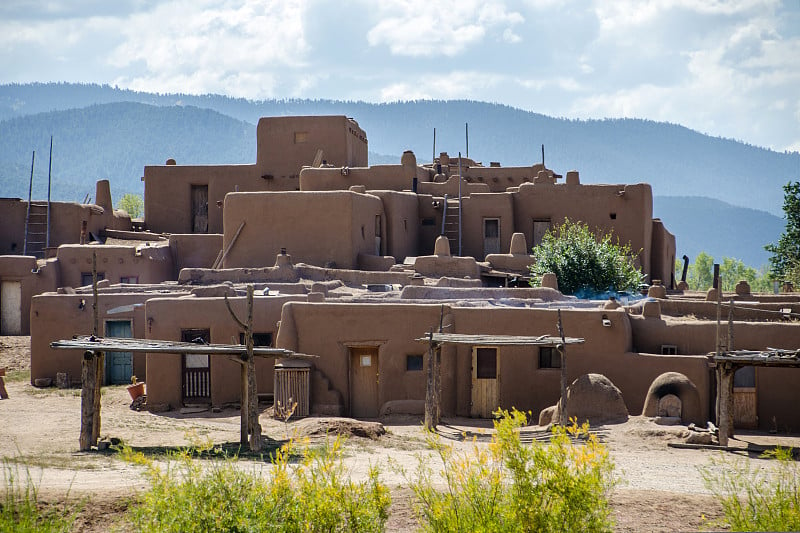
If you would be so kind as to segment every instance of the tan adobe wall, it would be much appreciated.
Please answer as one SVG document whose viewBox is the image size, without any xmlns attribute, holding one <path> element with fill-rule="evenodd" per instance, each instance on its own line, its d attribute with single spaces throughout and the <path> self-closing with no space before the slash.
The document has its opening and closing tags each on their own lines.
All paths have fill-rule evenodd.
<svg viewBox="0 0 800 533">
<path fill-rule="evenodd" d="M 418 192 L 424 194 L 430 194 L 435 196 L 442 197 L 447 194 L 449 198 L 457 198 L 459 191 L 459 180 L 457 174 L 449 178 L 444 182 L 423 182 L 418 184 Z M 488 185 L 481 183 L 470 183 L 463 179 L 461 181 L 461 194 L 464 196 L 474 193 L 490 192 Z"/>
<path fill-rule="evenodd" d="M 82 281 L 82 274 L 92 274 L 92 253 L 97 255 L 97 272 L 103 274 L 105 279 L 114 284 L 120 283 L 122 277 L 136 277 L 139 284 L 153 284 L 172 279 L 174 272 L 172 257 L 166 240 L 148 247 L 146 242 L 136 246 L 106 245 L 63 245 L 58 248 L 57 255 L 61 286 L 79 287 L 85 285 Z"/>
<path fill-rule="evenodd" d="M 417 195 L 409 192 L 401 192 L 378 190 L 371 190 L 367 193 L 380 198 L 384 209 L 386 225 L 385 233 L 387 242 L 386 241 L 385 255 L 393 256 L 398 263 L 402 263 L 406 257 L 416 255 L 419 248 L 420 226 L 420 216 L 419 201 Z"/>
<path fill-rule="evenodd" d="M 407 168 L 401 165 L 376 165 L 371 167 L 341 168 L 303 168 L 300 174 L 300 191 L 346 190 L 355 185 L 362 185 L 369 189 L 391 190 L 398 191 L 411 191 L 413 186 L 413 178 L 417 177 L 419 191 L 423 181 L 428 179 L 428 174 L 423 169 L 416 167 Z"/>
<path fill-rule="evenodd" d="M 462 200 L 462 239 L 463 255 L 472 256 L 483 262 L 487 254 L 484 248 L 484 219 L 499 219 L 500 248 L 495 253 L 510 250 L 511 237 L 514 232 L 514 220 L 513 199 L 510 194 L 503 193 L 493 194 L 489 193 L 483 194 L 478 193 Z M 451 243 L 451 253 L 458 254 L 458 243 Z"/>
<path fill-rule="evenodd" d="M 512 193 L 514 200 L 515 231 L 523 233 L 529 246 L 533 244 L 533 221 L 550 219 L 553 225 L 563 223 L 564 217 L 585 222 L 591 229 L 598 228 L 605 232 L 613 230 L 615 235 L 624 243 L 630 242 L 633 252 L 642 251 L 638 258 L 643 272 L 650 274 L 650 257 L 652 230 L 652 192 L 649 184 L 622 185 L 610 185 L 522 184 L 517 193 Z"/>
<path fill-rule="evenodd" d="M 291 117 L 264 117 L 259 120 L 257 128 L 257 166 L 259 175 L 271 175 L 275 181 L 290 180 L 296 182 L 302 166 L 312 164 L 318 149 L 323 149 L 323 161 L 338 167 L 366 167 L 368 163 L 368 146 L 366 133 L 359 126 L 357 122 L 344 116 L 293 116 Z"/>
<path fill-rule="evenodd" d="M 69 339 L 76 335 L 91 335 L 93 330 L 92 294 L 78 294 L 70 295 L 47 293 L 35 296 L 31 299 L 31 383 L 38 378 L 51 378 L 55 383 L 56 373 L 66 372 L 73 383 L 80 383 L 82 351 L 78 350 L 54 350 L 49 347 L 50 343 L 56 340 Z M 140 306 L 133 310 L 108 314 L 108 310 L 135 304 L 143 304 L 151 295 L 141 293 L 135 294 L 106 294 L 100 293 L 98 301 L 98 310 L 100 321 L 100 330 L 104 331 L 105 320 L 132 320 L 133 337 L 144 338 L 145 332 L 144 307 Z M 145 354 L 133 354 L 133 374 L 142 378 L 145 374 Z"/>
<path fill-rule="evenodd" d="M 222 250 L 223 234 L 170 234 L 169 242 L 174 268 L 173 279 L 177 279 L 181 268 L 210 268 Z"/>
<path fill-rule="evenodd" d="M 241 330 L 230 316 L 222 298 L 153 298 L 147 301 L 145 311 L 148 323 L 146 338 L 173 341 L 181 341 L 181 329 L 210 329 L 211 343 L 238 344 Z M 168 404 L 173 408 L 183 406 L 181 383 L 182 360 L 180 355 L 164 354 L 147 354 L 147 384 L 148 404 Z M 211 399 L 213 406 L 240 401 L 240 364 L 221 356 L 211 356 Z M 293 295 L 272 297 L 254 297 L 254 333 L 272 333 L 274 344 L 277 334 L 277 325 L 283 304 L 289 301 L 304 301 L 306 296 Z M 273 373 L 274 358 L 258 358 L 256 363 L 258 389 L 260 393 L 272 392 L 274 384 Z M 240 319 L 245 320 L 247 315 L 246 297 L 229 298 L 232 307 Z"/>
<path fill-rule="evenodd" d="M 0 332 L 7 334 L 30 335 L 30 309 L 31 299 L 34 295 L 49 291 L 55 291 L 59 283 L 58 270 L 54 260 L 49 260 L 38 268 L 36 259 L 31 256 L 24 256 L 2 255 L 0 259 L 0 283 L 19 284 L 19 308 L 2 308 L 16 314 L 12 317 L 0 316 Z M 10 330 L 19 322 L 19 331 Z M 0 299 L 0 306 L 4 303 Z"/>
<path fill-rule="evenodd" d="M 660 219 L 654 219 L 652 233 L 651 270 L 651 277 L 646 281 L 651 284 L 653 280 L 662 280 L 662 284 L 668 288 L 674 288 L 676 284 L 675 273 L 676 245 L 675 236 L 668 231 Z"/>
<path fill-rule="evenodd" d="M 552 171 L 545 169 L 541 163 L 538 163 L 528 167 L 494 167 L 470 166 L 462 169 L 462 174 L 467 182 L 471 184 L 475 183 L 488 185 L 489 192 L 503 192 L 509 187 L 516 187 L 524 183 L 528 182 L 532 183 L 537 176 L 539 171 L 546 170 L 552 175 Z"/>
<path fill-rule="evenodd" d="M 381 200 L 374 196 L 346 191 L 305 193 L 232 193 L 225 198 L 225 226 L 223 249 L 227 247 L 243 220 L 246 224 L 224 262 L 224 268 L 271 266 L 282 248 L 286 248 L 295 263 L 303 262 L 321 266 L 333 261 L 338 268 L 357 268 L 359 254 L 375 255 L 375 218 L 381 217 L 382 242 L 385 242 L 385 219 Z"/>
</svg>

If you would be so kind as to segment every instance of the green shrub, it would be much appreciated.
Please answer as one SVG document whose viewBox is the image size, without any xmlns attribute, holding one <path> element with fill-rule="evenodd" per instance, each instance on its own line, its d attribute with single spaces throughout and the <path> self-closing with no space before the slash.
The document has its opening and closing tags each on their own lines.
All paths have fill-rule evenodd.
<svg viewBox="0 0 800 533">
<path fill-rule="evenodd" d="M 741 459 L 732 461 L 724 457 L 712 459 L 711 465 L 700 469 L 706 485 L 722 504 L 724 516 L 723 525 L 728 527 L 733 531 L 800 531 L 800 468 L 793 459 L 791 450 L 778 448 L 773 452 L 769 452 L 764 455 L 775 459 L 770 468 L 755 468 L 749 463 Z"/>
<path fill-rule="evenodd" d="M 0 533 L 51 533 L 70 532 L 77 510 L 68 505 L 58 506 L 45 506 L 40 503 L 38 497 L 38 488 L 31 478 L 31 472 L 26 466 L 20 471 L 19 465 L 3 460 L 3 495 L 0 501 Z"/>
<path fill-rule="evenodd" d="M 496 433 L 488 447 L 475 446 L 470 453 L 456 453 L 452 445 L 443 444 L 436 435 L 430 435 L 429 442 L 442 460 L 442 481 L 421 457 L 415 478 L 409 483 L 417 499 L 417 511 L 424 531 L 435 532 L 527 532 L 610 531 L 612 526 L 607 498 L 613 485 L 613 466 L 606 448 L 588 432 L 588 426 L 555 427 L 549 443 L 523 444 L 518 429 L 527 423 L 525 414 L 518 411 L 499 411 L 500 419 L 495 422 Z M 583 444 L 573 444 L 572 438 L 585 439 Z"/>
<path fill-rule="evenodd" d="M 379 482 L 377 469 L 370 469 L 368 480 L 363 483 L 351 482 L 341 460 L 341 440 L 337 439 L 318 449 L 305 448 L 297 465 L 290 462 L 294 449 L 291 444 L 276 452 L 272 467 L 264 472 L 243 471 L 254 465 L 243 465 L 232 459 L 206 462 L 191 459 L 191 451 L 173 456 L 164 467 L 143 459 L 139 454 L 125 453 L 132 462 L 147 463 L 151 486 L 130 513 L 139 530 L 146 532 L 212 532 L 279 531 L 283 532 L 322 531 L 331 532 L 340 531 L 367 532 L 382 531 L 388 516 L 389 498 L 388 489 Z"/>
<path fill-rule="evenodd" d="M 550 271 L 556 274 L 560 291 L 565 294 L 609 292 L 635 291 L 643 278 L 640 272 L 633 264 L 631 258 L 633 254 L 629 244 L 621 245 L 618 240 L 612 242 L 612 234 L 595 235 L 586 224 L 578 222 L 574 223 L 565 218 L 563 225 L 556 226 L 546 233 L 540 245 L 533 248 L 533 254 L 536 262 L 531 268 L 534 286 L 540 284 L 542 275 Z"/>
</svg>

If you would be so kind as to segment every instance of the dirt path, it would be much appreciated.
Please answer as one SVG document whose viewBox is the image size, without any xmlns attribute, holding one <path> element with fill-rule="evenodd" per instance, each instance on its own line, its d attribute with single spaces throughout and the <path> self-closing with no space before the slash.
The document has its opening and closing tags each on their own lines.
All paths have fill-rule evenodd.
<svg viewBox="0 0 800 533">
<path fill-rule="evenodd" d="M 133 497 L 147 486 L 142 467 L 127 464 L 111 454 L 77 452 L 80 426 L 80 390 L 36 389 L 24 379 L 29 357 L 26 337 L 0 337 L 0 365 L 13 369 L 7 387 L 11 398 L 0 402 L 0 454 L 12 468 L 28 468 L 47 499 L 60 499 L 69 491 L 69 498 L 84 499 L 87 503 L 76 527 L 81 531 L 100 531 L 108 529 L 109 521 L 118 520 Z M 690 531 L 703 527 L 705 518 L 712 519 L 720 516 L 720 508 L 703 485 L 698 467 L 706 464 L 716 452 L 674 449 L 667 446 L 667 442 L 682 440 L 687 428 L 657 426 L 647 419 L 633 416 L 627 424 L 598 428 L 610 450 L 621 482 L 611 498 L 618 531 Z M 123 385 L 103 388 L 101 435 L 120 438 L 133 447 L 180 446 L 207 440 L 217 444 L 239 442 L 239 412 L 230 409 L 217 413 L 181 414 L 177 412 L 156 414 L 129 410 L 130 400 Z M 411 494 L 403 477 L 389 462 L 413 471 L 419 454 L 429 454 L 419 419 L 398 417 L 383 421 L 388 433 L 376 440 L 354 437 L 348 440 L 345 451 L 345 462 L 354 479 L 364 479 L 370 464 L 379 466 L 383 481 L 392 487 L 393 501 L 388 531 L 413 530 L 415 524 Z M 315 419 L 284 424 L 262 414 L 261 422 L 265 434 L 276 439 L 312 432 Z M 447 420 L 456 428 L 468 427 L 478 432 L 474 419 Z M 267 462 L 241 461 L 244 468 L 270 468 Z M 474 444 L 455 442 L 456 447 L 467 450 Z"/>
</svg>

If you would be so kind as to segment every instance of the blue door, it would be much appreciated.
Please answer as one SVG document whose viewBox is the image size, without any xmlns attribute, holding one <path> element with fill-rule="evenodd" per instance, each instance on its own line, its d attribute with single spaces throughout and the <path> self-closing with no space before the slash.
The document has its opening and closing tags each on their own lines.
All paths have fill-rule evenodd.
<svg viewBox="0 0 800 533">
<path fill-rule="evenodd" d="M 132 363 L 132 352 L 107 352 L 105 356 L 106 376 L 106 384 L 125 384 L 130 383 L 133 372 Z M 128 338 L 132 338 L 132 329 L 130 320 L 110 320 L 105 323 L 106 337 Z"/>
</svg>

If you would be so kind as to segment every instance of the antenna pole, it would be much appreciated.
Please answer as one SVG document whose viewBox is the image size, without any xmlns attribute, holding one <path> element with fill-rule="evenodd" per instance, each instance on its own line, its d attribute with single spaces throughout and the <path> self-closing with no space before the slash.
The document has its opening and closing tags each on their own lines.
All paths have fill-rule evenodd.
<svg viewBox="0 0 800 533">
<path fill-rule="evenodd" d="M 468 123 L 465 123 L 466 144 L 466 157 L 469 158 L 469 140 Z"/>
<path fill-rule="evenodd" d="M 545 166 L 545 145 L 543 144 L 541 145 L 542 159 L 542 164 L 543 168 L 547 168 Z"/>
<path fill-rule="evenodd" d="M 49 163 L 48 170 L 48 185 L 47 208 L 47 225 L 46 244 L 46 248 L 50 248 L 50 241 L 51 199 L 51 182 L 52 160 L 53 141 L 53 137 L 51 134 L 50 145 Z"/>
<path fill-rule="evenodd" d="M 432 160 L 432 164 L 435 164 L 436 141 L 436 129 L 434 126 L 433 131 L 433 143 Z"/>
<path fill-rule="evenodd" d="M 458 189 L 459 195 L 459 212 L 458 225 L 459 223 L 458 232 L 458 247 L 459 251 L 458 256 L 462 258 L 462 184 L 462 173 L 461 156 L 461 152 L 459 152 L 459 185 Z"/>
</svg>

